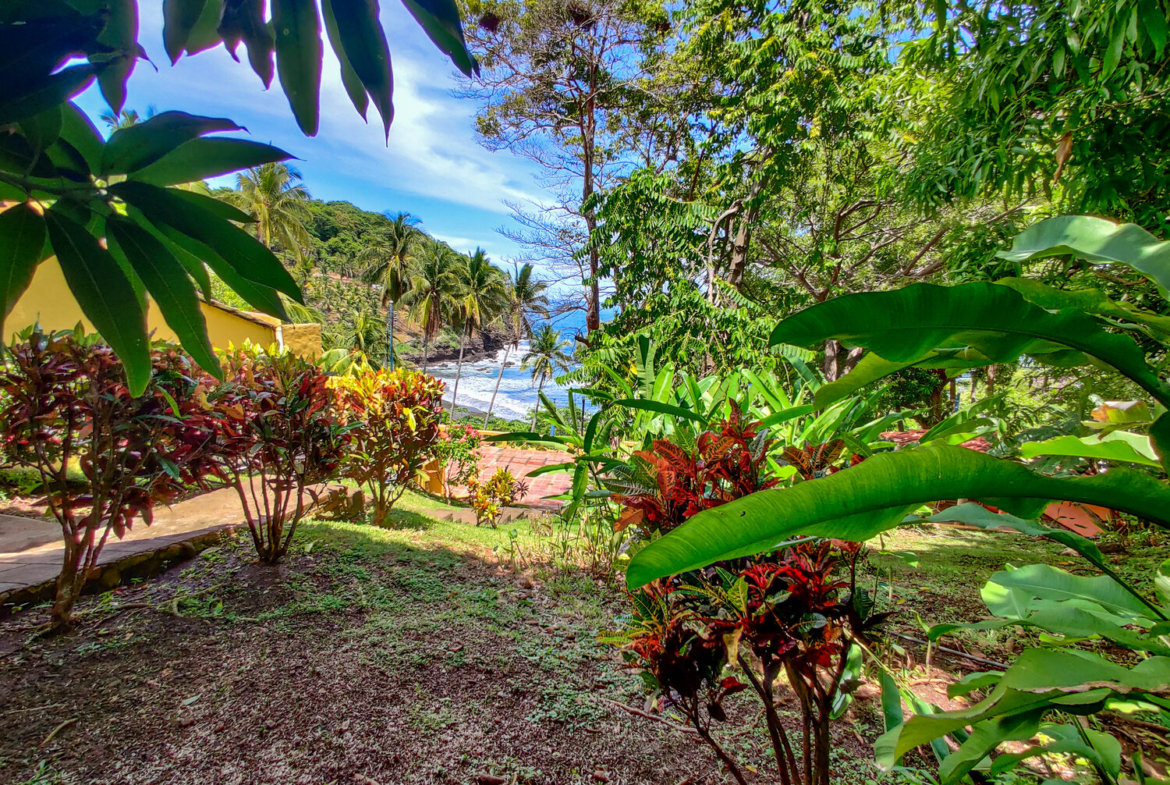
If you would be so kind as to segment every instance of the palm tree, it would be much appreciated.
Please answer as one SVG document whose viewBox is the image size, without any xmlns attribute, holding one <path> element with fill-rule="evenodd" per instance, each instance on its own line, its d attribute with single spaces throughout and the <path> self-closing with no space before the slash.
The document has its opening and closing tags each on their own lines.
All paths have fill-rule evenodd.
<svg viewBox="0 0 1170 785">
<path fill-rule="evenodd" d="M 134 126 L 141 122 L 142 119 L 137 111 L 127 109 L 116 115 L 111 111 L 100 114 L 100 119 L 105 123 L 111 132 Z M 148 108 L 146 120 L 154 116 L 156 112 L 155 108 L 152 106 Z"/>
<path fill-rule="evenodd" d="M 572 345 L 570 341 L 562 339 L 561 334 L 550 325 L 544 324 L 535 333 L 530 343 L 530 347 L 521 364 L 521 369 L 531 369 L 533 381 L 537 381 L 537 403 L 533 411 L 532 430 L 535 430 L 540 401 L 540 395 L 544 382 L 552 377 L 555 370 L 567 371 L 572 358 L 563 351 L 564 347 Z"/>
<path fill-rule="evenodd" d="M 268 163 L 247 170 L 237 175 L 237 189 L 225 195 L 225 200 L 252 216 L 257 238 L 270 250 L 276 245 L 295 256 L 299 266 L 305 262 L 305 250 L 311 246 L 312 240 L 305 226 L 312 217 L 308 205 L 311 198 L 306 188 L 300 183 L 301 175 L 297 170 L 283 163 Z"/>
<path fill-rule="evenodd" d="M 457 272 L 458 255 L 443 243 L 431 240 L 421 247 L 410 275 L 410 288 L 403 298 L 403 303 L 409 306 L 412 320 L 423 329 L 423 372 L 427 372 L 429 343 L 445 323 L 459 322 L 458 303 L 461 292 Z"/>
<path fill-rule="evenodd" d="M 388 348 L 385 364 L 392 371 L 394 366 L 394 329 L 395 307 L 409 288 L 412 255 L 420 239 L 425 236 L 415 227 L 415 220 L 407 213 L 398 213 L 358 256 L 358 261 L 367 264 L 361 275 L 363 282 L 381 285 L 381 305 L 388 310 L 386 325 Z"/>
<path fill-rule="evenodd" d="M 368 357 L 376 341 L 381 330 L 381 325 L 377 315 L 365 310 L 360 310 L 353 314 L 352 320 L 340 322 L 330 330 L 330 334 L 328 342 L 330 348 L 342 348 L 352 352 L 356 351 Z"/>
<path fill-rule="evenodd" d="M 483 249 L 478 247 L 474 254 L 469 257 L 458 267 L 462 292 L 460 307 L 463 329 L 460 339 L 460 350 L 456 378 L 451 400 L 451 418 L 455 418 L 457 396 L 466 342 L 478 331 L 482 332 L 483 328 L 498 317 L 506 308 L 508 291 L 504 273 L 489 262 Z"/>
<path fill-rule="evenodd" d="M 533 332 L 532 317 L 537 316 L 547 319 L 549 302 L 545 293 L 548 288 L 547 284 L 532 277 L 533 269 L 532 264 L 526 264 L 514 271 L 508 284 L 508 298 L 503 320 L 509 340 L 500 363 L 500 368 L 484 422 L 484 429 L 488 426 L 508 356 L 511 350 L 518 347 L 521 339 L 531 339 Z"/>
</svg>

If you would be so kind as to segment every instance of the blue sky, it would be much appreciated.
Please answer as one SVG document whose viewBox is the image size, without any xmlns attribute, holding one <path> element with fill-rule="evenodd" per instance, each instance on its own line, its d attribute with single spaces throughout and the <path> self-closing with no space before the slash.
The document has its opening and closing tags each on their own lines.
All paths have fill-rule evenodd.
<svg viewBox="0 0 1170 785">
<path fill-rule="evenodd" d="M 159 70 L 140 60 L 129 83 L 127 105 L 144 116 L 148 107 L 230 118 L 250 130 L 250 138 L 279 146 L 302 160 L 290 162 L 301 171 L 312 196 L 325 200 L 345 200 L 369 211 L 409 212 L 422 221 L 422 228 L 466 253 L 481 245 L 498 265 L 505 266 L 518 247 L 494 230 L 512 222 L 503 200 L 517 201 L 544 196 L 532 177 L 534 170 L 530 164 L 506 152 L 490 153 L 476 142 L 474 132 L 475 101 L 454 98 L 450 92 L 463 78 L 432 44 L 401 3 L 385 0 L 380 15 L 389 37 L 394 71 L 396 115 L 387 147 L 376 111 L 371 105 L 367 125 L 356 112 L 341 86 L 337 62 L 326 43 L 319 132 L 315 139 L 302 136 L 276 79 L 268 91 L 247 64 L 244 46 L 237 51 L 243 62 L 235 63 L 221 46 L 170 65 L 162 44 L 161 3 L 139 3 L 143 15 L 139 40 Z M 103 130 L 97 116 L 108 110 L 95 85 L 77 100 Z"/>
</svg>

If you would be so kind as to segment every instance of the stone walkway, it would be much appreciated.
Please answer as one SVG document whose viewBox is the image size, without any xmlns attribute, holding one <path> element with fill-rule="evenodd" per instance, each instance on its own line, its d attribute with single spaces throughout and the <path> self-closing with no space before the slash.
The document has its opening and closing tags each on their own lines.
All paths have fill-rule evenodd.
<svg viewBox="0 0 1170 785">
<path fill-rule="evenodd" d="M 567 462 L 573 459 L 570 454 L 551 450 L 530 450 L 484 445 L 480 450 L 482 457 L 480 463 L 480 479 L 485 482 L 499 468 L 505 468 L 517 478 L 528 484 L 528 491 L 516 504 L 548 510 L 559 510 L 563 502 L 544 498 L 567 493 L 572 487 L 572 474 L 562 472 L 547 474 L 536 477 L 528 477 L 529 472 L 545 466 Z M 465 491 L 460 488 L 457 496 L 463 496 Z"/>
<path fill-rule="evenodd" d="M 221 532 L 245 525 L 238 495 L 233 488 L 225 488 L 181 502 L 169 508 L 161 507 L 155 510 L 154 521 L 150 527 L 138 521 L 123 539 L 109 538 L 98 559 L 100 575 L 90 577 L 101 585 L 116 586 L 123 578 L 122 573 L 157 558 L 175 560 L 191 556 L 218 539 Z M 55 583 L 63 558 L 60 526 L 55 520 L 43 521 L 0 515 L 0 605 L 38 599 Z"/>
</svg>

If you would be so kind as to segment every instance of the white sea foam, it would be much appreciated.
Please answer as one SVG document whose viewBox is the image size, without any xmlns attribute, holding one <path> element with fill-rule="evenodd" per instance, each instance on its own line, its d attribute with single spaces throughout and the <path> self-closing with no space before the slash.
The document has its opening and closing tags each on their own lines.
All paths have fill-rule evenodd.
<svg viewBox="0 0 1170 785">
<path fill-rule="evenodd" d="M 524 356 L 528 351 L 528 341 L 522 341 L 518 350 L 509 352 L 493 410 L 493 414 L 509 419 L 521 419 L 531 416 L 532 409 L 538 402 L 536 386 L 531 379 L 531 370 L 521 370 L 521 364 Z M 475 362 L 464 362 L 458 390 L 458 405 L 487 411 L 505 353 L 501 350 L 496 357 Z M 449 404 L 454 387 L 457 363 L 453 361 L 433 365 L 428 369 L 431 374 L 447 383 L 444 399 Z M 559 406 L 567 405 L 568 392 L 551 381 L 546 381 L 542 389 L 547 396 Z"/>
</svg>

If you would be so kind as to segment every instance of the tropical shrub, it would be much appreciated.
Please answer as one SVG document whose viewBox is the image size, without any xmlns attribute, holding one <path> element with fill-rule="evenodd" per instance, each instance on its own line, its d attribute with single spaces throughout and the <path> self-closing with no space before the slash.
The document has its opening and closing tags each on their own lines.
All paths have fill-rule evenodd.
<svg viewBox="0 0 1170 785">
<path fill-rule="evenodd" d="M 479 475 L 479 462 L 482 457 L 480 450 L 482 434 L 472 426 L 464 424 L 452 424 L 441 429 L 439 440 L 434 444 L 434 453 L 440 469 L 445 497 L 450 501 L 452 494 L 452 486 L 468 486 L 473 479 L 477 479 Z"/>
<path fill-rule="evenodd" d="M 385 525 L 392 508 L 404 492 L 408 484 L 418 478 L 440 440 L 441 398 L 444 384 L 434 378 L 417 372 L 404 370 L 379 371 L 332 378 L 329 385 L 336 394 L 340 419 L 346 425 L 349 444 L 343 467 L 343 475 L 370 489 L 374 525 Z"/>
<path fill-rule="evenodd" d="M 64 555 L 51 612 L 51 626 L 57 630 L 69 625 L 72 610 L 111 533 L 121 539 L 138 517 L 150 526 L 154 504 L 170 502 L 192 487 L 204 487 L 208 477 L 216 472 L 213 420 L 199 403 L 198 376 L 188 357 L 172 346 L 158 346 L 151 352 L 151 372 L 142 395 L 132 395 L 123 366 L 111 347 L 79 331 L 48 333 L 36 327 L 23 331 L 9 348 L 7 361 L 0 375 L 0 389 L 4 394 L 0 426 L 6 460 L 36 469 L 50 510 L 62 528 Z M 82 485 L 67 476 L 76 466 L 86 478 Z"/>
<path fill-rule="evenodd" d="M 1147 432 L 1117 439 L 1079 439 L 1036 448 L 1036 454 L 1077 455 L 1140 467 L 1113 465 L 1108 471 L 1086 476 L 1058 475 L 947 444 L 945 440 L 875 456 L 848 470 L 817 481 L 772 489 L 700 513 L 692 520 L 636 554 L 626 574 L 632 587 L 736 557 L 771 551 L 776 542 L 812 534 L 862 541 L 905 522 L 925 503 L 968 498 L 1004 511 L 992 523 L 1069 543 L 1107 576 L 1114 577 L 1096 551 L 1030 521 L 1055 500 L 1101 506 L 1170 528 L 1170 489 L 1149 469 L 1164 469 L 1170 456 L 1170 388 L 1152 367 L 1132 335 L 1163 346 L 1169 341 L 1164 317 L 1124 302 L 1115 302 L 1098 290 L 1055 290 L 1036 281 L 1017 278 L 947 288 L 920 283 L 897 291 L 855 294 L 818 304 L 782 321 L 773 332 L 772 342 L 805 346 L 840 340 L 868 350 L 850 374 L 815 391 L 814 406 L 831 407 L 862 388 L 907 367 L 941 370 L 953 374 L 1023 358 L 1059 369 L 1089 364 L 1110 367 L 1153 399 L 1149 417 L 1128 424 Z M 954 782 L 987 756 L 1005 739 L 1026 740 L 1046 726 L 1058 741 L 1074 731 L 1104 781 L 1112 782 L 1115 758 L 1109 741 L 1088 738 L 1074 725 L 1071 732 L 1052 729 L 1050 722 L 1061 714 L 1095 713 L 1123 694 L 1139 695 L 1141 706 L 1164 707 L 1169 659 L 1158 654 L 1131 668 L 1079 651 L 1028 650 L 1003 674 L 976 674 L 955 690 L 988 688 L 988 695 L 969 709 L 936 719 L 928 707 L 916 706 L 920 716 L 889 732 L 878 759 L 889 765 L 909 749 L 970 726 L 978 729 L 952 757 L 945 744 L 932 744 L 939 757 L 947 756 L 943 776 Z M 1087 264 L 1129 268 L 1150 279 L 1163 294 L 1170 283 L 1164 263 L 1166 245 L 1138 227 L 1080 216 L 1044 220 L 1017 237 L 1011 250 L 1000 255 L 1021 265 L 1042 257 L 1072 255 Z M 1043 622 L 1065 637 L 1106 634 L 1099 613 L 1075 604 L 1055 610 Z M 1149 639 L 1161 636 L 1167 610 L 1136 596 L 1129 609 L 1152 614 Z M 1035 601 L 1056 599 L 1036 587 L 1007 592 L 1027 620 Z M 1142 628 L 1141 621 L 1118 617 L 1107 621 Z M 1075 610 L 1087 610 L 1091 618 L 1069 620 Z M 1085 601 L 1107 608 L 1098 596 Z"/>
<path fill-rule="evenodd" d="M 215 415 L 216 458 L 221 472 L 237 492 L 260 560 L 275 565 L 286 553 L 297 526 L 307 510 L 312 487 L 337 476 L 349 437 L 348 428 L 339 417 L 327 375 L 312 362 L 291 354 L 271 354 L 249 347 L 225 353 L 221 358 L 226 380 L 206 393 L 207 406 Z"/>
<path fill-rule="evenodd" d="M 507 469 L 500 467 L 486 482 L 482 482 L 476 477 L 469 479 L 468 486 L 469 495 L 478 525 L 487 524 L 495 528 L 504 509 L 518 499 L 523 497 L 528 489 L 527 483 L 514 477 Z"/>
<path fill-rule="evenodd" d="M 710 733 L 713 723 L 729 721 L 722 701 L 726 696 L 750 688 L 762 703 L 780 782 L 822 785 L 828 782 L 831 720 L 841 715 L 850 702 L 844 682 L 858 679 L 862 647 L 870 648 L 869 633 L 887 614 L 873 614 L 874 602 L 856 583 L 855 569 L 861 545 L 815 541 L 794 545 L 770 554 L 648 584 L 633 596 L 634 611 L 620 630 L 601 639 L 621 647 L 630 665 L 640 668 L 659 705 L 677 707 L 740 784 L 747 781 L 733 759 Z M 802 760 L 798 764 L 793 745 L 779 717 L 775 691 L 783 675 L 799 702 L 804 738 Z"/>
</svg>

